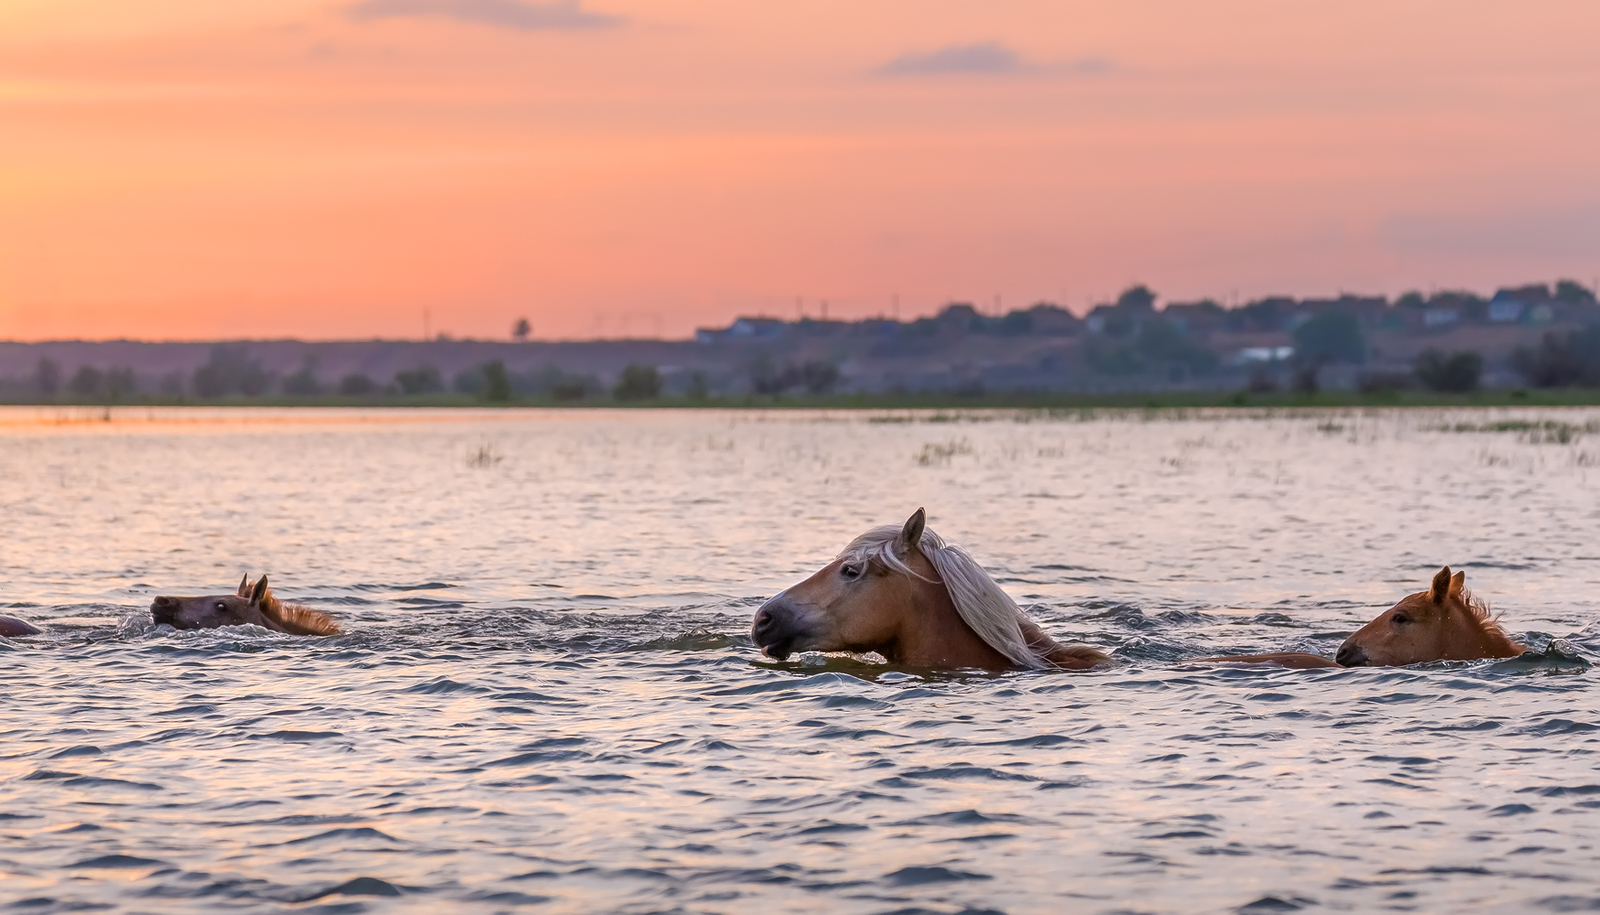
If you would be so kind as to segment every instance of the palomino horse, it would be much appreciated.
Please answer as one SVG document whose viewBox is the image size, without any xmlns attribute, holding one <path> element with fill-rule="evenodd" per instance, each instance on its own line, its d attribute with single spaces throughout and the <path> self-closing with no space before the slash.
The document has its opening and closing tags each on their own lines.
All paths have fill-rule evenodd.
<svg viewBox="0 0 1600 915">
<path fill-rule="evenodd" d="M 1345 640 L 1335 656 L 1341 666 L 1399 666 L 1441 660 L 1469 660 L 1518 657 L 1528 649 L 1512 640 L 1490 614 L 1487 605 L 1464 587 L 1464 571 L 1453 574 L 1447 565 L 1435 575 L 1428 590 L 1409 595 Z"/>
<path fill-rule="evenodd" d="M 0 637 L 17 637 L 37 634 L 41 631 L 25 621 L 7 616 L 0 616 Z"/>
<path fill-rule="evenodd" d="M 892 663 L 925 667 L 1005 669 L 1087 669 L 1108 659 L 1103 652 L 1085 645 L 1061 645 L 1045 634 L 970 556 L 925 528 L 925 512 L 920 507 L 902 527 L 886 526 L 873 529 L 852 541 L 837 558 L 817 573 L 768 600 L 753 618 L 753 643 L 769 656 L 780 661 L 797 651 L 877 652 Z"/>
<path fill-rule="evenodd" d="M 300 605 L 281 602 L 272 595 L 265 575 L 252 585 L 246 574 L 235 594 L 194 597 L 157 596 L 151 604 L 152 619 L 157 624 L 166 624 L 178 629 L 196 629 L 238 625 L 256 625 L 272 631 L 298 635 L 338 635 L 343 631 L 336 621 L 326 614 Z"/>
</svg>

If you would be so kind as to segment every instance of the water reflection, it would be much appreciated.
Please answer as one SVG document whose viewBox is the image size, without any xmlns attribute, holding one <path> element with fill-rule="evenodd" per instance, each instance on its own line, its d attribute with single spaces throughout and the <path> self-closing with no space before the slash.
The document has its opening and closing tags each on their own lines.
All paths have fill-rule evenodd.
<svg viewBox="0 0 1600 915">
<path fill-rule="evenodd" d="M 314 911 L 693 911 L 1230 910 L 1252 906 L 1570 909 L 1596 899 L 1592 678 L 1600 573 L 1595 411 L 1386 411 L 1321 414 L 888 415 L 694 412 L 156 411 L 57 423 L 48 411 L 0 410 L 0 612 L 40 622 L 45 635 L 0 644 L 8 674 L 0 718 L 0 860 L 6 895 L 38 912 L 136 904 L 167 912 L 301 908 Z M 930 675 L 843 657 L 764 662 L 748 644 L 748 620 L 763 598 L 816 569 L 856 533 L 923 505 L 940 533 L 967 546 L 1053 635 L 1105 647 L 1120 663 L 1097 674 Z M 1539 653 L 1514 661 L 1349 671 L 1210 670 L 1176 663 L 1202 653 L 1331 649 L 1449 561 Z M 230 590 L 243 572 L 269 572 L 278 593 L 336 614 L 349 635 L 307 640 L 250 629 L 174 632 L 148 623 L 153 594 Z M 1566 437 L 1522 434 L 1549 419 L 1581 430 Z"/>
</svg>

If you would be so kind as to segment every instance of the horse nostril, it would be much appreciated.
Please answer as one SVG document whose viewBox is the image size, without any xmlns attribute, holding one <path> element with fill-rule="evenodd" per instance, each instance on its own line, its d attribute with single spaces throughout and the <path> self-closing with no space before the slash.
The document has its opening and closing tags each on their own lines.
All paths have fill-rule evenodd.
<svg viewBox="0 0 1600 915">
<path fill-rule="evenodd" d="M 774 622 L 774 616 L 768 609 L 764 608 L 759 610 L 753 621 L 753 632 L 759 634 L 766 630 L 770 629 Z"/>
<path fill-rule="evenodd" d="M 1342 666 L 1361 666 L 1368 659 L 1358 646 L 1342 645 L 1336 654 L 1335 661 Z"/>
</svg>

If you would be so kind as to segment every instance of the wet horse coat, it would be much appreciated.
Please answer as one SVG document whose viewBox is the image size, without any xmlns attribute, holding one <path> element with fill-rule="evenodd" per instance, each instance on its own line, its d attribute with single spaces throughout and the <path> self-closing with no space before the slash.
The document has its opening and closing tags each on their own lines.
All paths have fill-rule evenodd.
<svg viewBox="0 0 1600 915">
<path fill-rule="evenodd" d="M 1306 653 L 1292 653 L 1202 658 L 1198 661 L 1216 663 L 1269 663 L 1292 668 L 1375 666 L 1398 666 L 1442 660 L 1470 660 L 1517 657 L 1527 649 L 1510 638 L 1497 621 L 1490 616 L 1488 606 L 1464 587 L 1464 572 L 1452 573 L 1447 565 L 1435 575 L 1428 590 L 1409 595 L 1347 638 L 1333 660 Z"/>
<path fill-rule="evenodd" d="M 766 602 L 752 620 L 752 638 L 757 648 L 778 661 L 800 651 L 877 652 L 892 663 L 935 668 L 1022 669 L 1085 669 L 1106 660 L 1106 654 L 1088 646 L 1058 644 L 1040 629 L 971 557 L 925 528 L 925 512 L 919 508 L 902 527 L 879 527 L 857 538 L 829 565 Z"/>
<path fill-rule="evenodd" d="M 25 621 L 7 616 L 0 616 L 0 637 L 17 637 L 38 634 L 40 630 Z"/>
<path fill-rule="evenodd" d="M 1518 657 L 1526 651 L 1526 647 L 1512 640 L 1489 612 L 1489 607 L 1464 587 L 1464 572 L 1453 573 L 1447 565 L 1436 574 L 1428 590 L 1409 595 L 1345 640 L 1335 658 L 1342 666 L 1398 666 L 1442 660 L 1470 660 Z"/>
</svg>

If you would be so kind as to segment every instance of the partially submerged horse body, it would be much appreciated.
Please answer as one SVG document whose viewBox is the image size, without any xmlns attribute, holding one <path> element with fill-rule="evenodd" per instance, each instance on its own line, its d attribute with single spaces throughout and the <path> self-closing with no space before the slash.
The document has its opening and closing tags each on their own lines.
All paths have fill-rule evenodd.
<svg viewBox="0 0 1600 915">
<path fill-rule="evenodd" d="M 1044 633 L 970 556 L 925 528 L 925 511 L 919 508 L 902 527 L 883 526 L 855 538 L 827 567 L 768 600 L 754 616 L 751 638 L 765 654 L 780 661 L 800 651 L 876 652 L 892 663 L 938 668 L 1021 669 L 1086 669 L 1107 660 L 1105 653 L 1086 645 L 1061 645 Z"/>
<path fill-rule="evenodd" d="M 1261 664 L 1272 664 L 1286 668 L 1301 669 L 1336 668 L 1343 665 L 1320 655 L 1302 652 L 1288 652 L 1241 656 L 1208 657 L 1195 660 L 1204 663 Z"/>
<path fill-rule="evenodd" d="M 271 592 L 265 575 L 252 584 L 246 574 L 235 594 L 194 597 L 157 596 L 151 604 L 152 619 L 157 625 L 166 624 L 178 629 L 198 629 L 237 625 L 257 625 L 273 631 L 298 635 L 338 635 L 343 631 L 336 621 L 327 614 L 301 605 L 281 602 Z"/>
<path fill-rule="evenodd" d="M 41 631 L 34 626 L 22 620 L 6 616 L 0 616 L 0 637 L 17 637 L 37 634 Z"/>
<path fill-rule="evenodd" d="M 1518 657 L 1528 649 L 1512 640 L 1490 613 L 1487 604 L 1473 596 L 1464 586 L 1464 572 L 1453 573 L 1447 565 L 1435 575 L 1428 590 L 1410 595 L 1344 640 L 1335 657 L 1340 666 L 1399 666 L 1441 660 L 1470 660 Z"/>
</svg>

